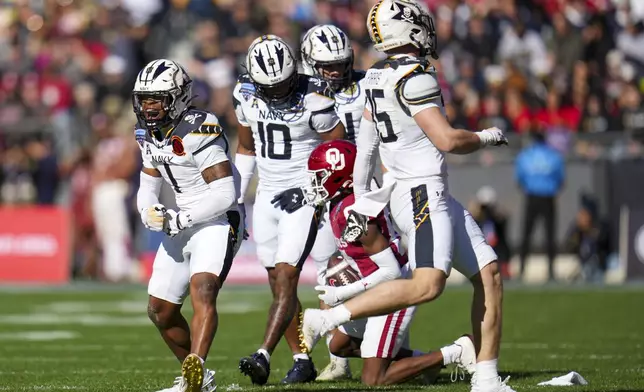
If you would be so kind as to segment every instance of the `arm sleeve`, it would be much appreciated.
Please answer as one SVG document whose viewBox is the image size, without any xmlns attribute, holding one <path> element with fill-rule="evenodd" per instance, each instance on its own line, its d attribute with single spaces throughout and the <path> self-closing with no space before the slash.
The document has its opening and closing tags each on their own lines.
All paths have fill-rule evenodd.
<svg viewBox="0 0 644 392">
<path fill-rule="evenodd" d="M 338 298 L 343 301 L 348 299 L 383 282 L 396 279 L 401 275 L 398 262 L 390 246 L 380 252 L 369 257 L 378 265 L 378 269 L 366 277 L 349 285 L 339 287 L 337 293 Z"/>
<path fill-rule="evenodd" d="M 256 165 L 256 161 L 255 156 L 241 154 L 237 153 L 235 157 L 235 165 L 240 174 L 241 180 L 240 192 L 240 196 L 237 203 L 241 204 L 244 203 L 245 194 L 246 194 L 251 180 L 254 174 L 255 169 Z"/>
<path fill-rule="evenodd" d="M 399 93 L 402 100 L 407 106 L 412 117 L 424 109 L 436 107 L 440 107 L 442 101 L 440 85 L 432 73 L 418 73 L 406 79 L 399 88 Z"/>
<path fill-rule="evenodd" d="M 209 220 L 223 214 L 235 204 L 236 193 L 233 175 L 210 182 L 209 185 L 209 191 L 204 193 L 200 201 L 191 208 L 179 212 L 178 217 L 180 224 L 183 228 L 191 227 L 195 224 Z"/>
<path fill-rule="evenodd" d="M 358 137 L 356 141 L 357 147 L 357 154 L 354 169 L 354 192 L 357 199 L 370 190 L 370 183 L 375 169 L 379 143 L 379 138 L 375 130 L 374 123 L 368 120 L 363 117 L 360 123 L 360 127 Z"/>
<path fill-rule="evenodd" d="M 142 172 L 140 174 L 140 185 L 137 194 L 137 210 L 141 213 L 146 208 L 148 208 L 155 204 L 159 204 L 159 196 L 163 181 L 163 177 L 155 177 Z"/>
</svg>

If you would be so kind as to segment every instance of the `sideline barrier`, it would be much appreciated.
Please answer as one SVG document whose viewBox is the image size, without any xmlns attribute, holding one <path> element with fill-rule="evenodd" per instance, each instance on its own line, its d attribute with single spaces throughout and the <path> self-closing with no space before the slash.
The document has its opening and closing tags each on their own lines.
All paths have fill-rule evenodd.
<svg viewBox="0 0 644 392">
<path fill-rule="evenodd" d="M 54 207 L 0 207 L 0 239 L 0 283 L 38 283 L 61 284 L 69 282 L 71 257 L 70 246 L 71 235 L 69 214 L 65 209 Z"/>
</svg>

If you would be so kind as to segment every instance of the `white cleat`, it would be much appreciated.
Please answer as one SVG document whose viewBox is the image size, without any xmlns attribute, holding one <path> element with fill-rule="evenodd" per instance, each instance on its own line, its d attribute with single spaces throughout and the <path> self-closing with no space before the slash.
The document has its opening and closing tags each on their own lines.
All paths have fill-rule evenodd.
<svg viewBox="0 0 644 392">
<path fill-rule="evenodd" d="M 330 363 L 327 365 L 316 379 L 316 381 L 330 381 L 347 380 L 352 378 L 351 372 L 348 359 L 335 357 L 331 359 Z"/>
<path fill-rule="evenodd" d="M 471 375 L 475 373 L 476 369 L 476 352 L 474 344 L 472 340 L 468 335 L 464 335 L 457 339 L 454 343 L 462 348 L 461 354 L 457 360 L 456 364 L 464 370 Z"/>
<path fill-rule="evenodd" d="M 489 380 L 484 383 L 478 382 L 477 378 L 475 373 L 471 381 L 471 392 L 517 392 L 506 384 L 510 378 L 509 376 L 503 381 L 500 376 L 493 380 Z"/>
<path fill-rule="evenodd" d="M 313 349 L 320 339 L 324 336 L 331 330 L 334 328 L 329 323 L 324 315 L 324 311 L 317 309 L 306 309 L 304 313 L 302 325 L 302 339 L 309 353 L 311 353 Z"/>
<path fill-rule="evenodd" d="M 459 380 L 465 380 L 465 375 L 468 374 L 473 375 L 476 370 L 476 351 L 471 337 L 467 335 L 463 335 L 453 343 L 461 348 L 461 353 L 454 363 L 455 365 L 450 375 L 451 382 L 455 382 Z"/>
<path fill-rule="evenodd" d="M 186 387 L 183 392 L 201 392 L 201 387 L 202 389 L 205 374 L 205 370 L 201 359 L 195 354 L 189 354 L 184 360 L 182 364 L 182 375 L 185 381 Z"/>
<path fill-rule="evenodd" d="M 216 391 L 217 386 L 215 380 L 215 371 L 206 369 L 205 373 L 202 387 L 201 392 L 212 392 Z M 175 377 L 174 385 L 170 388 L 163 389 L 156 392 L 185 392 L 188 388 L 186 381 L 183 376 Z"/>
</svg>

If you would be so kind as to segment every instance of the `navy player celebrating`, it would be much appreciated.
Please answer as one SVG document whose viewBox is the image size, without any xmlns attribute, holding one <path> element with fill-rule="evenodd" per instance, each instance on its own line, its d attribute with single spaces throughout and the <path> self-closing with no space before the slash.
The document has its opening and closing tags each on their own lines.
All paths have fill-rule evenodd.
<svg viewBox="0 0 644 392">
<path fill-rule="evenodd" d="M 346 139 L 354 143 L 366 101 L 365 95 L 360 83 L 364 76 L 364 71 L 353 70 L 354 56 L 352 46 L 347 34 L 336 26 L 327 24 L 314 26 L 305 33 L 301 45 L 301 56 L 305 73 L 318 76 L 327 81 L 333 90 L 336 103 L 336 111 L 346 130 Z M 315 243 L 311 251 L 311 257 L 315 262 L 319 285 L 325 285 L 325 276 L 328 260 L 338 251 L 330 224 L 328 204 L 318 232 Z M 327 381 L 352 378 L 348 359 L 335 356 L 329 350 L 330 362 L 319 375 L 317 381 Z M 335 330 L 327 335 L 327 347 L 331 340 Z M 327 308 L 325 304 L 321 302 L 320 307 Z"/>
<path fill-rule="evenodd" d="M 192 93 L 192 80 L 181 66 L 173 61 L 161 59 L 149 63 L 139 73 L 133 90 L 133 107 L 138 119 L 136 138 L 141 150 L 143 162 L 140 187 L 137 196 L 137 206 L 144 224 L 149 230 L 167 233 L 157 252 L 148 289 L 149 296 L 148 315 L 159 330 L 165 342 L 182 364 L 182 374 L 166 392 L 210 392 L 216 389 L 213 371 L 204 369 L 204 362 L 211 346 L 218 324 L 216 299 L 240 244 L 243 231 L 243 219 L 236 204 L 240 182 L 233 177 L 235 169 L 230 159 L 228 142 L 214 114 L 191 107 Z M 169 210 L 159 203 L 159 193 L 164 180 L 174 191 L 179 211 Z M 194 311 L 192 322 L 192 336 L 187 322 L 181 313 L 182 302 L 190 292 Z"/>
<path fill-rule="evenodd" d="M 242 178 L 240 204 L 257 165 L 259 180 L 253 214 L 253 233 L 257 248 L 258 259 L 267 270 L 273 297 L 263 342 L 257 352 L 240 360 L 239 368 L 254 384 L 263 385 L 268 381 L 270 370 L 270 357 L 282 336 L 286 334 L 287 341 L 294 355 L 294 365 L 282 382 L 293 383 L 313 381 L 317 375 L 312 362 L 299 340 L 301 306 L 297 297 L 297 287 L 302 265 L 310 252 L 317 234 L 319 211 L 308 204 L 291 215 L 278 207 L 290 204 L 305 204 L 302 193 L 290 193 L 290 189 L 298 189 L 309 183 L 305 165 L 311 152 L 321 141 L 345 138 L 345 129 L 335 110 L 335 102 L 328 84 L 320 78 L 298 74 L 293 52 L 284 40 L 274 35 L 266 35 L 256 39 L 249 48 L 246 60 L 247 73 L 241 76 L 233 92 L 233 100 L 239 125 L 239 144 L 235 160 Z"/>
</svg>

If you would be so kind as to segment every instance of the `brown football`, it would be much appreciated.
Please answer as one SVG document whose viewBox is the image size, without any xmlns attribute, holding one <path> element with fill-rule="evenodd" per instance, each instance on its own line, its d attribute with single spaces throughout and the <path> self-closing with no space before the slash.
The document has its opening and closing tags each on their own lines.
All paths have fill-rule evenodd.
<svg viewBox="0 0 644 392">
<path fill-rule="evenodd" d="M 340 257 L 332 258 L 328 263 L 325 277 L 328 285 L 338 287 L 348 285 L 361 279 L 359 274 L 347 261 Z"/>
</svg>

